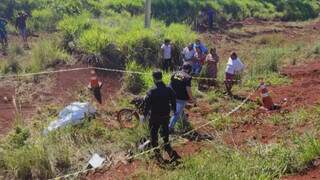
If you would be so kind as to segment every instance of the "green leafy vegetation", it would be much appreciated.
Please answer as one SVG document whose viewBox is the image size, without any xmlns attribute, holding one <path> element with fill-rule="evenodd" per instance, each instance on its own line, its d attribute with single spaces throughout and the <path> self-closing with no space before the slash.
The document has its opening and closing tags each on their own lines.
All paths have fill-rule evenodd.
<svg viewBox="0 0 320 180">
<path fill-rule="evenodd" d="M 27 66 L 25 71 L 34 72 L 38 72 L 45 69 L 52 67 L 53 67 L 58 64 L 65 63 L 70 58 L 68 54 L 59 48 L 55 41 L 49 40 L 43 40 L 31 49 L 32 53 L 31 60 Z"/>
<path fill-rule="evenodd" d="M 14 26 L 14 20 L 18 11 L 23 10 L 32 16 L 27 21 L 30 34 L 39 36 L 30 38 L 30 50 L 21 48 L 20 41 L 9 43 L 8 54 L 0 63 L 0 74 L 44 71 L 69 62 L 76 58 L 80 63 L 87 62 L 94 66 L 122 69 L 132 72 L 136 71 L 141 73 L 126 73 L 122 80 L 123 85 L 116 97 L 112 97 L 110 104 L 98 106 L 100 110 L 95 118 L 86 118 L 83 124 L 65 127 L 44 136 L 43 131 L 52 120 L 56 119 L 59 111 L 63 106 L 57 105 L 39 106 L 31 121 L 17 125 L 7 136 L 0 139 L 0 174 L 9 179 L 47 179 L 83 169 L 87 164 L 91 154 L 96 152 L 117 158 L 129 151 L 137 152 L 136 144 L 140 138 L 148 136 L 148 124 L 142 124 L 134 129 L 118 129 L 115 114 L 122 107 L 132 107 L 129 103 L 133 95 L 144 95 L 149 88 L 153 86 L 152 71 L 161 64 L 160 47 L 165 39 L 170 39 L 174 47 L 173 52 L 174 59 L 180 64 L 182 48 L 199 37 L 191 28 L 200 10 L 206 7 L 206 1 L 217 13 L 215 21 L 221 25 L 251 17 L 267 20 L 278 19 L 291 21 L 315 18 L 320 10 L 317 0 L 196 0 L 153 0 L 153 14 L 152 27 L 145 30 L 143 16 L 144 0 L 23 0 L 3 0 L 0 5 L 0 15 L 9 18 L 8 31 L 11 39 L 16 37 L 17 31 Z M 313 160 L 320 156 L 320 144 L 317 132 L 301 136 L 290 131 L 290 139 L 281 140 L 275 144 L 262 145 L 255 142 L 240 149 L 232 147 L 221 142 L 213 141 L 208 149 L 185 160 L 181 167 L 171 171 L 158 170 L 151 172 L 142 171 L 140 177 L 166 179 L 275 179 L 287 174 L 299 172 L 309 168 Z M 205 39 L 223 53 L 224 57 L 232 48 L 239 48 L 238 53 L 247 66 L 242 82 L 235 86 L 234 90 L 246 94 L 258 85 L 258 77 L 264 77 L 268 85 L 290 84 L 291 80 L 279 74 L 281 66 L 303 59 L 320 55 L 320 44 L 301 41 L 291 40 L 282 34 L 281 30 L 286 29 L 278 23 L 263 32 L 255 26 L 232 29 L 223 29 L 222 37 L 228 42 L 224 44 L 224 39 L 216 43 L 216 37 L 211 34 L 201 34 L 200 38 L 210 36 Z M 256 102 L 249 102 L 240 108 L 241 113 L 226 118 L 222 115 L 239 105 L 239 100 L 228 98 L 223 93 L 224 66 L 226 62 L 221 57 L 217 86 L 204 92 L 199 91 L 197 86 L 198 80 L 194 80 L 192 89 L 199 102 L 209 106 L 207 112 L 202 112 L 201 106 L 191 108 L 192 115 L 199 115 L 196 120 L 209 122 L 214 131 L 222 133 L 237 124 L 256 121 L 251 113 L 258 108 Z M 285 114 L 277 114 L 265 119 L 275 125 L 282 125 L 290 129 L 307 124 L 320 128 L 320 111 L 318 106 L 313 109 L 301 109 Z M 72 100 L 91 101 L 89 89 L 77 88 L 72 95 Z M 167 85 L 170 80 L 170 73 L 163 73 L 163 79 Z M 27 81 L 22 78 L 12 83 L 20 85 Z M 200 77 L 207 77 L 205 66 Z M 183 128 L 180 120 L 176 129 Z M 229 42 L 229 35 L 234 42 Z M 92 59 L 98 62 L 91 63 Z"/>
<path fill-rule="evenodd" d="M 181 24 L 173 24 L 167 27 L 161 22 L 154 20 L 152 28 L 148 29 L 143 28 L 143 17 L 132 17 L 127 14 L 114 14 L 108 17 L 101 19 L 92 18 L 89 14 L 83 14 L 78 16 L 69 16 L 64 18 L 59 24 L 59 29 L 63 32 L 66 43 L 73 41 L 77 48 L 89 53 L 100 54 L 107 56 L 111 53 L 107 49 L 108 45 L 113 45 L 120 49 L 122 56 L 114 57 L 116 61 L 123 56 L 136 61 L 140 64 L 143 64 L 148 66 L 153 65 L 157 65 L 159 62 L 159 56 L 160 46 L 165 38 L 170 38 L 174 44 L 176 53 L 179 53 L 186 44 L 193 41 L 196 37 L 195 33 L 191 31 L 189 27 Z"/>
</svg>

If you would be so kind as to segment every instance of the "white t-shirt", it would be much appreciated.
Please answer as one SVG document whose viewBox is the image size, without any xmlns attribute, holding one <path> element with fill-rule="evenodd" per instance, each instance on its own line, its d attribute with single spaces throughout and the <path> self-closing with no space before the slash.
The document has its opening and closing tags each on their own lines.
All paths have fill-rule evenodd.
<svg viewBox="0 0 320 180">
<path fill-rule="evenodd" d="M 244 65 L 238 57 L 236 60 L 231 60 L 233 59 L 229 58 L 226 69 L 226 72 L 230 74 L 238 74 L 243 70 L 245 66 Z"/>
<path fill-rule="evenodd" d="M 182 53 L 185 61 L 189 61 L 190 60 L 194 57 L 195 57 L 196 52 L 195 51 L 194 49 L 190 50 L 189 49 L 188 47 L 187 47 L 183 49 Z"/>
<path fill-rule="evenodd" d="M 161 47 L 161 48 L 163 51 L 163 58 L 166 59 L 171 59 L 172 57 L 172 45 L 171 44 L 167 45 L 163 44 Z"/>
</svg>

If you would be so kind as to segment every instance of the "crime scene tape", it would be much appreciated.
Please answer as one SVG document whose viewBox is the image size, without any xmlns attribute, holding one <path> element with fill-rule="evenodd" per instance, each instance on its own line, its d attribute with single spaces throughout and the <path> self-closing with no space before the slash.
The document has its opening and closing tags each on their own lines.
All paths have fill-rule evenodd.
<svg viewBox="0 0 320 180">
<path fill-rule="evenodd" d="M 87 70 L 98 70 L 112 72 L 120 73 L 135 74 L 145 75 L 149 75 L 150 73 L 143 72 L 137 71 L 130 71 L 118 69 L 103 68 L 95 67 L 84 67 L 86 68 L 81 68 L 65 69 L 50 71 L 45 71 L 34 73 L 15 74 L 9 75 L 2 75 L 1 74 L 0 79 L 14 78 L 25 77 L 41 75 L 55 74 L 59 73 L 76 71 Z M 216 80 L 215 78 L 199 77 L 194 76 L 192 79 L 197 80 Z M 234 82 L 239 82 L 242 80 L 231 80 Z"/>
<path fill-rule="evenodd" d="M 60 176 L 52 179 L 55 180 L 59 180 L 71 177 L 75 177 L 82 174 L 98 169 L 99 167 L 97 168 L 93 168 L 80 171 L 79 171 L 62 176 Z M 254 89 L 239 105 L 224 115 L 224 117 L 227 117 L 233 114 L 239 110 L 250 98 L 256 91 L 256 89 Z M 177 137 L 170 140 L 169 143 L 173 143 L 175 141 L 200 129 L 211 124 L 211 122 L 207 122 L 202 125 L 195 128 Z M 166 144 L 162 144 L 143 152 L 130 156 L 127 158 L 125 159 L 129 160 L 142 156 L 151 152 L 165 145 Z M 111 168 L 109 167 L 113 164 L 109 164 L 106 168 Z"/>
</svg>

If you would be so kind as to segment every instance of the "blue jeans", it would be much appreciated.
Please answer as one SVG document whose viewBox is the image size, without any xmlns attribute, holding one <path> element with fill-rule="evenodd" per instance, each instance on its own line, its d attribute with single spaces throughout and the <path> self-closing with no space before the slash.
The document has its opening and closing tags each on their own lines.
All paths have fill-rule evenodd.
<svg viewBox="0 0 320 180">
<path fill-rule="evenodd" d="M 192 67 L 192 71 L 194 75 L 199 75 L 202 69 L 202 67 L 200 63 L 198 62 L 197 62 L 193 64 Z"/>
<path fill-rule="evenodd" d="M 185 105 L 186 107 L 187 101 L 185 100 L 176 100 L 176 111 L 172 118 L 170 120 L 169 129 L 174 129 L 174 127 L 176 123 L 180 118 L 182 114 L 184 111 Z"/>
</svg>

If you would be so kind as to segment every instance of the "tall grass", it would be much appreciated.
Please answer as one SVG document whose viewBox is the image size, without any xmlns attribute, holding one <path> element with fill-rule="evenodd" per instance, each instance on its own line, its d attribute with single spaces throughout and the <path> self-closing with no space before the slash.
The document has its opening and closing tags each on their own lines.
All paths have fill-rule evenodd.
<svg viewBox="0 0 320 180">
<path fill-rule="evenodd" d="M 314 136 L 310 135 L 306 135 L 298 139 L 296 143 L 289 148 L 284 144 L 260 145 L 259 144 L 251 148 L 248 148 L 244 151 L 233 149 L 221 144 L 217 143 L 211 146 L 210 150 L 205 150 L 196 156 L 191 156 L 184 160 L 183 167 L 173 171 L 162 171 L 164 170 L 150 172 L 142 171 L 139 177 L 149 178 L 154 177 L 161 179 L 240 179 L 277 179 L 288 173 L 293 173 L 309 167 L 310 162 L 320 154 L 319 150 L 320 150 L 319 140 Z"/>
<path fill-rule="evenodd" d="M 31 53 L 31 59 L 28 64 L 26 68 L 27 72 L 38 72 L 47 68 L 53 67 L 57 64 L 68 61 L 70 57 L 67 53 L 60 49 L 56 43 L 56 41 L 50 40 L 42 40 L 34 47 L 32 48 Z"/>
<path fill-rule="evenodd" d="M 67 17 L 62 21 L 60 22 L 59 27 L 62 31 L 64 35 L 64 39 L 68 42 L 73 40 L 78 48 L 88 53 L 101 54 L 108 55 L 109 52 L 105 49 L 110 45 L 115 45 L 122 53 L 122 55 L 118 57 L 114 57 L 114 61 L 120 61 L 119 58 L 123 56 L 136 61 L 140 64 L 149 66 L 154 65 L 158 65 L 160 60 L 160 46 L 165 38 L 170 38 L 175 46 L 175 56 L 179 59 L 179 54 L 183 47 L 189 42 L 193 42 L 196 37 L 195 33 L 186 25 L 173 24 L 167 27 L 161 22 L 155 20 L 151 23 L 153 24 L 151 29 L 145 29 L 143 26 L 143 17 L 141 16 L 132 17 L 128 14 L 125 13 L 119 14 L 114 13 L 108 17 L 102 18 L 94 18 L 84 14 L 79 16 Z"/>
<path fill-rule="evenodd" d="M 103 156 L 113 156 L 114 160 L 120 157 L 114 154 L 124 154 L 129 150 L 136 151 L 136 144 L 141 137 L 146 137 L 148 130 L 145 124 L 141 125 L 134 129 L 119 129 L 108 127 L 106 129 L 103 118 L 93 119 L 85 119 L 84 123 L 74 126 L 69 126 L 59 129 L 44 136 L 42 132 L 46 128 L 50 121 L 55 119 L 61 106 L 53 105 L 43 107 L 39 108 L 37 115 L 32 119 L 32 123 L 24 126 L 18 127 L 7 136 L 0 139 L 0 172 L 5 178 L 14 179 L 47 179 L 55 177 L 59 175 L 81 170 L 88 165 L 88 161 L 93 153 L 97 153 Z"/>
</svg>

